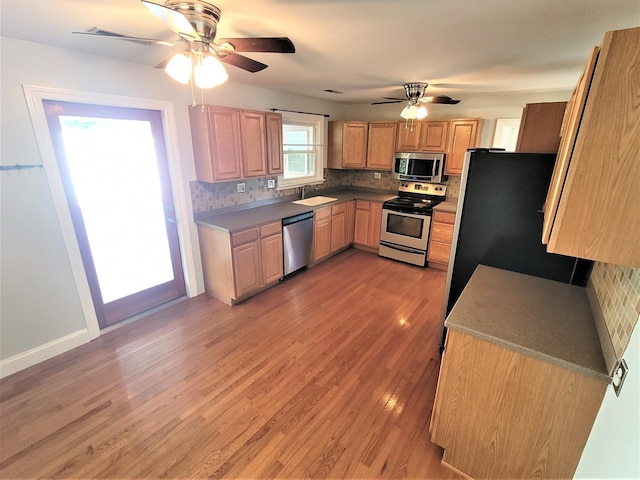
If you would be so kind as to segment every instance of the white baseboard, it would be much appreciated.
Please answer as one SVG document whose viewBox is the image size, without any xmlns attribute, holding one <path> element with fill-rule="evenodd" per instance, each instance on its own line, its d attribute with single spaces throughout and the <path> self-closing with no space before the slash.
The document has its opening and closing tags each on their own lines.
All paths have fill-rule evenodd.
<svg viewBox="0 0 640 480">
<path fill-rule="evenodd" d="M 68 335 L 42 345 L 4 360 L 0 361 L 0 379 L 24 369 L 89 342 L 91 339 L 88 329 L 84 329 Z"/>
</svg>

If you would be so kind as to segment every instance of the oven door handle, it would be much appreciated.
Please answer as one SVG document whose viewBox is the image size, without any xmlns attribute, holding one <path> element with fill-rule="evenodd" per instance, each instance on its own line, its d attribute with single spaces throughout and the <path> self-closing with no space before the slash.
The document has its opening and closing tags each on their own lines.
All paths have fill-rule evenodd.
<svg viewBox="0 0 640 480">
<path fill-rule="evenodd" d="M 380 244 L 392 249 L 408 253 L 421 254 L 425 253 L 424 252 L 420 250 L 413 248 L 399 245 L 390 243 L 388 242 L 381 242 Z"/>
</svg>

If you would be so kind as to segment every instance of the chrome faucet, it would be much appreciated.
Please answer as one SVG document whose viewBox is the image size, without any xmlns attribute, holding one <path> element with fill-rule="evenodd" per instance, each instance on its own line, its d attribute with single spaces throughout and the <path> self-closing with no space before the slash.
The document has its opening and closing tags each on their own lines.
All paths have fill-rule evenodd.
<svg viewBox="0 0 640 480">
<path fill-rule="evenodd" d="M 312 188 L 312 190 L 316 191 L 318 190 L 318 186 L 313 186 L 308 184 L 301 187 L 301 199 L 305 199 L 307 194 L 308 194 L 308 189 Z"/>
</svg>

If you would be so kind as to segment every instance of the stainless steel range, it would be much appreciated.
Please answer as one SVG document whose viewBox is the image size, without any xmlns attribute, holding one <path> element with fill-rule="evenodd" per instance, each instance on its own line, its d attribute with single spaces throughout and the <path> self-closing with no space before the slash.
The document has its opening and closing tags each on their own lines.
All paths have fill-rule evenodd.
<svg viewBox="0 0 640 480">
<path fill-rule="evenodd" d="M 446 199 L 446 185 L 417 182 L 410 182 L 402 181 L 400 185 L 398 197 L 387 201 L 383 203 L 380 240 L 379 255 L 419 266 L 425 266 L 432 211 L 433 207 Z"/>
</svg>

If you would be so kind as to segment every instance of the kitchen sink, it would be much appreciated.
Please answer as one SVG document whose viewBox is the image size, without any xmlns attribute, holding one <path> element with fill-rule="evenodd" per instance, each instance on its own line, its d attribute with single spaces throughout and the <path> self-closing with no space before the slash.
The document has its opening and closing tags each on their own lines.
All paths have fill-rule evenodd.
<svg viewBox="0 0 640 480">
<path fill-rule="evenodd" d="M 292 203 L 301 205 L 310 206 L 316 206 L 331 202 L 338 200 L 337 198 L 321 196 L 317 196 L 299 200 L 293 201 Z"/>
</svg>

